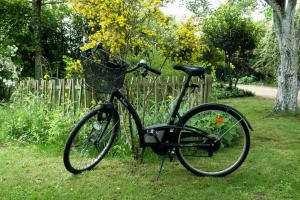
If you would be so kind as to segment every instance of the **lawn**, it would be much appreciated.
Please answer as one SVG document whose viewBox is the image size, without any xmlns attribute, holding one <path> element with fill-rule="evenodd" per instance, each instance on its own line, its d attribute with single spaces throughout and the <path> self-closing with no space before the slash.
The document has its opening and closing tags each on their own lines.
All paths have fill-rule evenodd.
<svg viewBox="0 0 300 200">
<path fill-rule="evenodd" d="M 67 172 L 64 168 L 61 156 L 51 154 L 35 146 L 23 146 L 12 143 L 8 144 L 0 144 L 0 199 L 223 199 L 255 199 L 259 200 L 270 199 L 300 199 L 300 115 L 295 116 L 287 113 L 278 115 L 268 115 L 272 107 L 272 100 L 253 98 L 244 98 L 224 100 L 224 103 L 234 106 L 247 116 L 254 129 L 251 133 L 251 146 L 249 156 L 241 168 L 225 178 L 219 178 L 197 177 L 189 172 L 176 160 L 165 164 L 163 172 L 159 179 L 155 180 L 159 167 L 159 159 L 147 159 L 141 164 L 128 159 L 106 158 L 95 170 L 79 175 L 73 175 Z"/>
</svg>

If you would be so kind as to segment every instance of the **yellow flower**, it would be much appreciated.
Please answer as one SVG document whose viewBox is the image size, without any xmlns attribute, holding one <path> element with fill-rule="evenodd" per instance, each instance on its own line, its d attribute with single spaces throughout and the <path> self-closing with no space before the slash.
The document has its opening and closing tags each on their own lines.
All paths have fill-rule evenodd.
<svg viewBox="0 0 300 200">
<path fill-rule="evenodd" d="M 173 100 L 175 98 L 173 96 L 169 95 L 168 97 L 167 95 L 167 100 Z"/>
<path fill-rule="evenodd" d="M 49 80 L 50 78 L 50 76 L 47 72 L 44 76 L 45 81 L 46 80 Z"/>
</svg>

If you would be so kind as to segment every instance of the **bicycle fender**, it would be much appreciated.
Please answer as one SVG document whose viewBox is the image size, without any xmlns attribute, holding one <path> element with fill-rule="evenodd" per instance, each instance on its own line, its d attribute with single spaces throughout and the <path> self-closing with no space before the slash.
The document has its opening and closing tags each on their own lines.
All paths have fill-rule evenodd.
<svg viewBox="0 0 300 200">
<path fill-rule="evenodd" d="M 251 131 L 253 131 L 253 129 L 249 121 L 248 120 L 241 112 L 234 108 L 230 106 L 224 104 L 208 103 L 209 104 L 204 104 L 193 108 L 185 113 L 182 117 L 182 121 L 185 121 L 184 118 L 189 115 L 193 113 L 198 112 L 202 110 L 207 109 L 219 108 L 224 111 L 227 112 L 231 113 L 231 114 L 235 115 L 244 121 L 244 122 Z"/>
</svg>

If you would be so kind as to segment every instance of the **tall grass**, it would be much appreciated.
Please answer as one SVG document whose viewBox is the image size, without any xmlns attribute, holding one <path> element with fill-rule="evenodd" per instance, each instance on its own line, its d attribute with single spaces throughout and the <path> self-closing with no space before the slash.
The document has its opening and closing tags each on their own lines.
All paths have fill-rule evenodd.
<svg viewBox="0 0 300 200">
<path fill-rule="evenodd" d="M 0 120 L 0 139 L 5 142 L 15 140 L 24 144 L 54 144 L 60 147 L 62 147 L 68 134 L 76 122 L 80 117 L 82 115 L 83 111 L 76 114 L 72 113 L 63 113 L 60 108 L 50 109 L 43 99 L 43 96 L 29 95 L 23 95 L 21 91 L 16 91 L 11 98 L 11 103 L 3 104 L 0 108 L 1 115 Z"/>
</svg>

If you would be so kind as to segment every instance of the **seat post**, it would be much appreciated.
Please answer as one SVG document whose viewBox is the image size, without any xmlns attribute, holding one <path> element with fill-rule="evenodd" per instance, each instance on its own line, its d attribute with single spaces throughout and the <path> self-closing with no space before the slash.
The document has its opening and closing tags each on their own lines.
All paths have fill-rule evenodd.
<svg viewBox="0 0 300 200">
<path fill-rule="evenodd" d="M 180 105 L 182 102 L 183 98 L 186 93 L 187 88 L 189 87 L 189 83 L 192 77 L 190 74 L 185 81 L 180 93 L 180 94 L 177 99 L 175 105 L 172 110 L 171 113 L 171 117 L 169 121 L 169 124 L 173 124 L 176 118 L 176 116 L 180 107 Z"/>
</svg>

